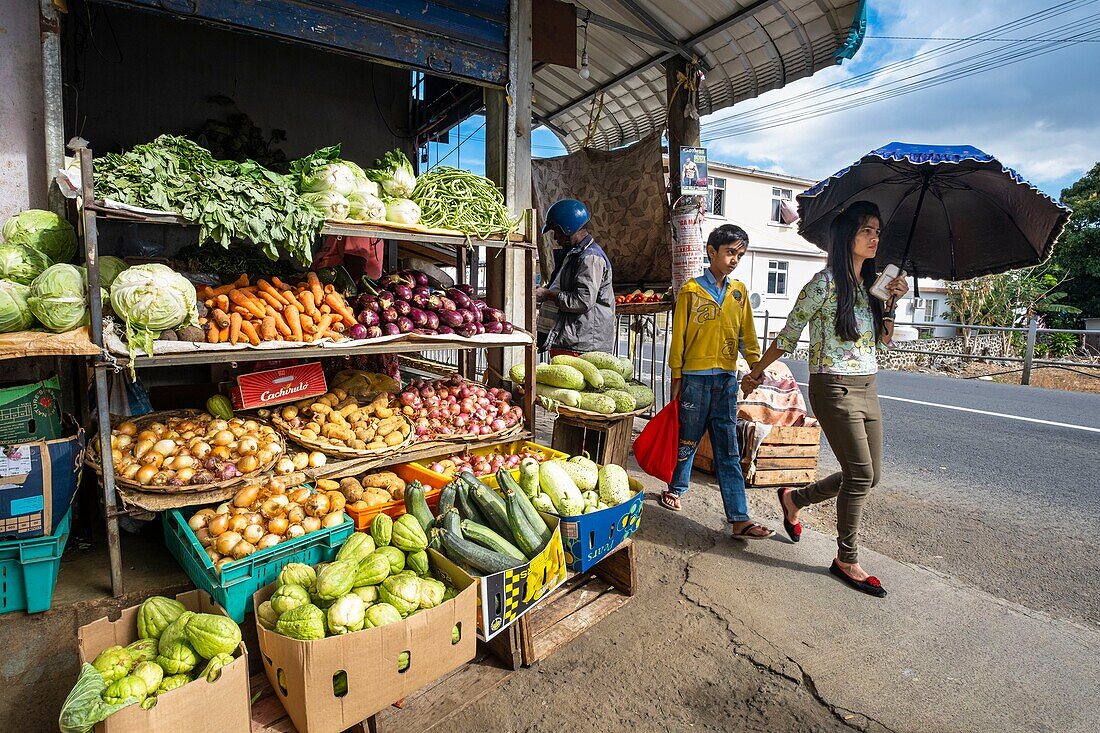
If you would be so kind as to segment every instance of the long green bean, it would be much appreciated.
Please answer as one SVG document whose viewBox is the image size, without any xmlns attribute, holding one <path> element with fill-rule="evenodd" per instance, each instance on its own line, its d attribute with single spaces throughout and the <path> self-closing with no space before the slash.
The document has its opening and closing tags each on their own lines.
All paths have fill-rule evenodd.
<svg viewBox="0 0 1100 733">
<path fill-rule="evenodd" d="M 439 166 L 420 175 L 410 198 L 421 207 L 420 223 L 428 227 L 447 228 L 484 239 L 494 236 L 506 237 L 518 229 L 523 217 L 510 217 L 502 192 L 488 179 L 465 170 L 444 166 Z"/>
</svg>

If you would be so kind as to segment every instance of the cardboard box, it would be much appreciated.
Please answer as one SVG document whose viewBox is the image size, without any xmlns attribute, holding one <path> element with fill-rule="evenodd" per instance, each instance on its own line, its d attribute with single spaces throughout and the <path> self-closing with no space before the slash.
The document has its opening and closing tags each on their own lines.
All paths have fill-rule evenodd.
<svg viewBox="0 0 1100 733">
<path fill-rule="evenodd" d="M 551 594 L 566 579 L 566 567 L 558 516 L 539 512 L 553 533 L 551 540 L 539 555 L 524 565 L 487 576 L 471 576 L 442 554 L 429 547 L 428 554 L 432 561 L 456 588 L 465 590 L 472 586 L 478 588 L 478 638 L 488 641 L 505 629 Z"/>
<path fill-rule="evenodd" d="M 574 517 L 561 517 L 561 530 L 565 561 L 570 570 L 585 572 L 609 554 L 627 538 L 636 532 L 639 526 L 645 492 L 639 491 L 631 499 L 614 507 Z"/>
<path fill-rule="evenodd" d="M 237 386 L 231 390 L 231 399 L 235 409 L 250 409 L 293 402 L 322 395 L 327 392 L 327 385 L 324 373 L 319 361 L 287 367 L 238 375 Z"/>
<path fill-rule="evenodd" d="M 26 539 L 50 535 L 55 532 L 69 509 L 77 488 L 84 459 L 85 439 L 83 430 L 70 417 L 66 421 L 75 434 L 70 437 L 59 439 L 0 446 L 0 538 Z"/>
<path fill-rule="evenodd" d="M 62 437 L 62 417 L 60 409 L 60 385 L 57 376 L 37 383 L 29 384 L 6 384 L 0 387 L 0 443 L 52 440 Z"/>
<path fill-rule="evenodd" d="M 158 696 L 157 704 L 151 710 L 144 710 L 138 705 L 128 706 L 95 726 L 95 733 L 206 733 L 213 731 L 249 731 L 251 727 L 250 698 L 247 654 L 243 641 L 238 648 L 237 658 L 222 669 L 220 677 L 214 683 L 198 680 Z M 126 645 L 137 640 L 137 617 L 139 605 L 124 610 L 117 621 L 111 622 L 105 617 L 81 627 L 78 632 L 80 662 L 91 662 L 103 650 L 114 645 Z M 223 609 L 213 603 L 205 592 L 196 590 L 177 595 L 176 599 L 195 612 L 225 615 Z"/>
<path fill-rule="evenodd" d="M 432 609 L 421 611 L 402 622 L 313 641 L 302 641 L 283 636 L 256 626 L 265 671 L 272 686 L 298 731 L 313 733 L 340 733 L 473 659 L 476 653 L 476 591 L 469 587 L 452 599 Z M 347 693 L 341 697 L 334 695 L 333 676 L 342 671 L 347 675 Z M 276 587 L 269 585 L 253 596 L 255 608 L 270 597 Z M 397 671 L 399 654 L 408 651 L 410 665 L 402 672 Z M 460 640 L 452 645 L 452 628 L 459 624 Z"/>
</svg>

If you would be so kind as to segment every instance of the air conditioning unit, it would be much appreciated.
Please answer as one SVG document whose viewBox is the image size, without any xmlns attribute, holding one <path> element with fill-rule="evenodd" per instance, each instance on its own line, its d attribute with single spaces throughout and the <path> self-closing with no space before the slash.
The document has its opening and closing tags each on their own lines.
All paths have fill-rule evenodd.
<svg viewBox="0 0 1100 733">
<path fill-rule="evenodd" d="M 756 309 L 760 307 L 763 301 L 763 296 L 756 292 L 754 292 L 749 295 L 749 301 L 751 308 Z"/>
</svg>

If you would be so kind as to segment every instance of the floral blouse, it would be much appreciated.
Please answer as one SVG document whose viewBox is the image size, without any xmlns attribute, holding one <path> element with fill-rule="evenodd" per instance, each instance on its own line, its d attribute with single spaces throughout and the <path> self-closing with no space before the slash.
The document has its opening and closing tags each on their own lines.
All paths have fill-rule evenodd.
<svg viewBox="0 0 1100 733">
<path fill-rule="evenodd" d="M 836 290 L 829 270 L 822 270 L 814 275 L 801 291 L 784 327 L 776 339 L 776 344 L 788 354 L 796 349 L 799 337 L 808 322 L 810 327 L 809 372 L 848 375 L 868 375 L 877 373 L 877 350 L 886 348 L 875 338 L 873 316 L 866 291 L 862 288 L 856 288 L 855 318 L 860 335 L 856 342 L 840 340 L 835 331 L 837 304 Z"/>
</svg>

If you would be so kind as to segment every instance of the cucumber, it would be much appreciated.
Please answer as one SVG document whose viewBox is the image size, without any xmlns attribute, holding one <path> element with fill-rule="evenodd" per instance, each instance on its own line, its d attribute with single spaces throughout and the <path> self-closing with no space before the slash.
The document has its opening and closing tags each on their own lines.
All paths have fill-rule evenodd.
<svg viewBox="0 0 1100 733">
<path fill-rule="evenodd" d="M 509 489 L 517 493 L 516 502 L 529 523 L 538 534 L 543 545 L 551 540 L 552 533 L 528 497 L 512 476 L 510 472 L 505 469 L 500 469 L 497 474 L 498 484 L 506 496 Z"/>
<path fill-rule="evenodd" d="M 426 502 L 424 487 L 417 481 L 412 481 L 406 488 L 404 497 L 406 512 L 414 516 L 425 532 L 430 528 L 434 520 L 434 518 Z"/>
<path fill-rule="evenodd" d="M 469 485 L 463 481 L 456 481 L 456 505 L 460 512 L 462 518 L 470 519 L 482 524 L 487 524 L 486 519 L 475 503 L 469 496 Z"/>
<path fill-rule="evenodd" d="M 507 511 L 503 500 L 488 487 L 477 479 L 469 472 L 462 472 L 459 477 L 469 488 L 469 496 L 486 520 L 478 523 L 484 524 L 503 536 L 510 536 L 510 531 L 507 518 Z"/>
<path fill-rule="evenodd" d="M 441 529 L 452 532 L 460 537 L 464 537 L 461 527 L 462 520 L 458 511 L 453 509 L 441 516 Z"/>
<path fill-rule="evenodd" d="M 452 532 L 443 529 L 442 543 L 447 556 L 457 563 L 466 565 L 486 574 L 498 573 L 524 564 L 515 558 L 492 551 L 477 544 L 459 537 Z"/>
<path fill-rule="evenodd" d="M 488 549 L 513 557 L 522 562 L 526 561 L 526 556 L 510 542 L 491 529 L 470 520 L 462 520 L 461 527 L 463 538 L 474 542 Z"/>
<path fill-rule="evenodd" d="M 505 493 L 505 499 L 509 524 L 517 546 L 528 558 L 535 558 L 547 543 L 542 541 L 540 534 L 536 532 L 534 527 L 527 519 L 518 503 L 518 494 L 522 493 L 509 488 Z"/>
<path fill-rule="evenodd" d="M 443 517 L 450 509 L 456 507 L 457 489 L 453 481 L 445 486 L 441 491 L 440 497 L 438 505 L 437 516 Z"/>
</svg>

